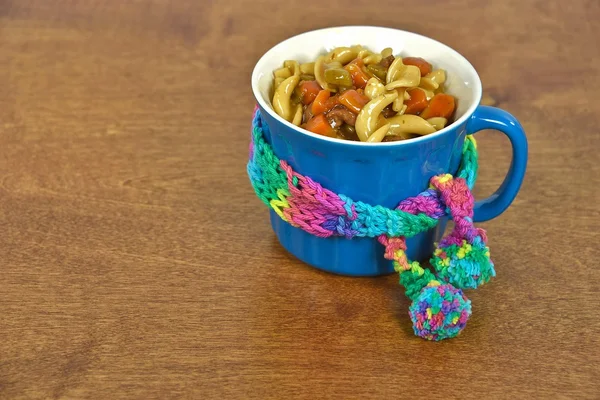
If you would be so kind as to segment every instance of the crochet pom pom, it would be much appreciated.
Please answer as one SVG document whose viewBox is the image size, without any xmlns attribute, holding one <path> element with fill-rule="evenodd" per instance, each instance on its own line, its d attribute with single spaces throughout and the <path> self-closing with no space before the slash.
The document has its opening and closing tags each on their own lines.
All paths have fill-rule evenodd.
<svg viewBox="0 0 600 400">
<path fill-rule="evenodd" d="M 438 273 L 438 278 L 455 286 L 462 289 L 474 289 L 487 282 L 496 275 L 493 263 L 490 258 L 489 249 L 480 236 L 476 236 L 471 244 L 463 240 L 460 246 L 455 244 L 451 244 L 446 246 L 441 246 L 437 249 L 430 261 Z"/>
<path fill-rule="evenodd" d="M 460 289 L 456 289 L 452 285 L 446 284 L 441 285 L 430 285 L 424 288 L 419 296 L 412 304 L 409 310 L 409 314 L 413 323 L 413 328 L 416 335 L 428 340 L 437 341 L 457 336 L 466 325 L 467 320 L 471 314 L 471 302 L 466 297 Z"/>
</svg>

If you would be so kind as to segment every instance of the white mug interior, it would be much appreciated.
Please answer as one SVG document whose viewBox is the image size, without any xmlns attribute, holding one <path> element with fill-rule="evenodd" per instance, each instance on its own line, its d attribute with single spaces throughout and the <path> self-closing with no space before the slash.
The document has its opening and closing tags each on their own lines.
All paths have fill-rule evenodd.
<svg viewBox="0 0 600 400">
<path fill-rule="evenodd" d="M 432 134 L 419 137 L 410 141 L 425 140 L 442 134 L 453 126 L 462 124 L 474 112 L 480 101 L 482 92 L 480 79 L 476 71 L 469 61 L 458 52 L 444 44 L 430 38 L 410 32 L 389 28 L 369 26 L 343 26 L 310 31 L 290 38 L 278 44 L 266 52 L 258 61 L 253 71 L 251 80 L 253 93 L 260 106 L 277 120 L 301 133 L 313 136 L 323 140 L 339 140 L 310 132 L 295 126 L 278 115 L 273 109 L 270 97 L 273 80 L 273 71 L 283 66 L 284 60 L 296 60 L 301 63 L 314 61 L 317 57 L 337 47 L 360 44 L 377 53 L 387 47 L 393 48 L 393 55 L 420 57 L 424 58 L 436 68 L 445 69 L 447 76 L 445 86 L 446 92 L 457 98 L 457 108 L 454 122 L 443 129 Z M 403 141 L 378 143 L 374 145 L 402 145 Z M 370 143 L 343 141 L 348 144 L 374 146 Z"/>
</svg>

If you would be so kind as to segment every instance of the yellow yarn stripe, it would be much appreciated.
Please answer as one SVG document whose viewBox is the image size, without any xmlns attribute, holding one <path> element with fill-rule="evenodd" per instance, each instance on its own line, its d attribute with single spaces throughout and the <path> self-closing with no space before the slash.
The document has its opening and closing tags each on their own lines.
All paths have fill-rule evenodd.
<svg viewBox="0 0 600 400">
<path fill-rule="evenodd" d="M 281 217 L 284 221 L 289 222 L 283 213 L 283 209 L 290 208 L 289 204 L 286 199 L 291 195 L 286 189 L 279 188 L 276 193 L 279 200 L 275 199 L 271 200 L 270 204 L 272 208 L 277 214 L 280 218 Z"/>
</svg>

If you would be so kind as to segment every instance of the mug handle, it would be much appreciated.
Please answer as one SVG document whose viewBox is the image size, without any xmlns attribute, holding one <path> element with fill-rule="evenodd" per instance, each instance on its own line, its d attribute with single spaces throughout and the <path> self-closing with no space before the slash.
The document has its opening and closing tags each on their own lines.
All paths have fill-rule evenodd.
<svg viewBox="0 0 600 400">
<path fill-rule="evenodd" d="M 519 191 L 525 175 L 528 156 L 528 144 L 524 129 L 514 116 L 507 112 L 498 108 L 487 106 L 478 106 L 468 123 L 466 129 L 468 134 L 474 134 L 484 129 L 493 129 L 502 132 L 509 138 L 512 148 L 512 159 L 508 172 L 499 188 L 489 197 L 475 203 L 473 222 L 482 222 L 493 219 L 505 211 L 513 201 Z"/>
</svg>

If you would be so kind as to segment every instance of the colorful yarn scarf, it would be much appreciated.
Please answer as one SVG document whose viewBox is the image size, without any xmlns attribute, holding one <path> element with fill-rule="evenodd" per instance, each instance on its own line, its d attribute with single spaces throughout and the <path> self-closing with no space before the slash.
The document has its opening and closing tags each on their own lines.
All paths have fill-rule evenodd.
<svg viewBox="0 0 600 400">
<path fill-rule="evenodd" d="M 286 222 L 309 233 L 324 238 L 335 236 L 376 238 L 384 246 L 385 258 L 393 261 L 394 268 L 399 274 L 401 283 L 412 302 L 409 312 L 415 334 L 423 338 L 436 341 L 457 336 L 463 329 L 471 313 L 471 303 L 461 289 L 473 289 L 490 280 L 496 274 L 490 257 L 485 231 L 473 226 L 474 199 L 471 190 L 475 182 L 478 167 L 476 143 L 472 136 L 466 136 L 460 167 L 455 177 L 449 174 L 438 175 L 431 178 L 430 187 L 416 196 L 401 201 L 396 209 L 370 205 L 332 192 L 310 178 L 294 171 L 286 161 L 278 159 L 264 137 L 264 131 L 269 131 L 257 108 L 254 115 L 247 171 L 257 196 Z M 408 261 L 406 254 L 406 239 L 435 227 L 441 218 L 447 215 L 455 222 L 451 233 L 439 242 L 430 262 L 435 272 L 422 267 L 417 261 Z"/>
</svg>

